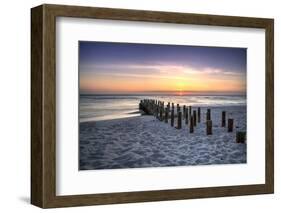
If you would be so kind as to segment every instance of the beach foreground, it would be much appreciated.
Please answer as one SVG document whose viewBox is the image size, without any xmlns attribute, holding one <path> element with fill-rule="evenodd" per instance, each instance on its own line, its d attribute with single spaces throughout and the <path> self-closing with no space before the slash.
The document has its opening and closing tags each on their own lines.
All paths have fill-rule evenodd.
<svg viewBox="0 0 281 213">
<path fill-rule="evenodd" d="M 189 133 L 189 129 L 183 121 L 182 129 L 177 129 L 173 127 L 168 123 L 162 122 L 152 116 L 140 116 L 128 118 L 112 120 L 80 123 L 79 166 L 79 170 L 106 169 L 131 168 L 177 166 L 198 165 L 225 164 L 233 164 L 246 163 L 246 143 L 236 143 L 236 131 L 246 131 L 246 106 L 233 106 L 229 107 L 210 107 L 213 124 L 213 135 L 206 135 L 206 112 L 207 108 L 201 107 L 202 116 L 201 121 L 194 129 L 194 133 Z M 229 133 L 225 127 L 221 127 L 221 115 L 222 110 L 226 111 L 228 116 L 234 117 L 234 131 Z"/>
</svg>

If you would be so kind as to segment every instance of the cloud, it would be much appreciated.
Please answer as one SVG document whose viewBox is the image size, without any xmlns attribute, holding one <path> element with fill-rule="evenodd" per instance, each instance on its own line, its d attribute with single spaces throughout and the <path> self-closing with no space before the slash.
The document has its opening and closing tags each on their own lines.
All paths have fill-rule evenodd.
<svg viewBox="0 0 281 213">
<path fill-rule="evenodd" d="M 99 65 L 98 63 L 93 65 L 85 65 L 80 68 L 81 72 L 90 75 L 99 75 L 127 77 L 146 78 L 160 78 L 181 79 L 186 77 L 191 78 L 205 77 L 214 78 L 230 78 L 243 77 L 246 75 L 243 72 L 234 70 L 226 70 L 215 68 L 209 67 L 201 68 L 195 68 L 191 66 L 181 65 L 157 64 L 106 64 Z"/>
</svg>

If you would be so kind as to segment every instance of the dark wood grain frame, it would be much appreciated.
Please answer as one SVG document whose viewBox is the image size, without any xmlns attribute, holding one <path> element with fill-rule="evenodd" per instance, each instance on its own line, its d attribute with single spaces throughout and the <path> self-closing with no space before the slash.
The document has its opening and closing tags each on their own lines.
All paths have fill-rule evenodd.
<svg viewBox="0 0 281 213">
<path fill-rule="evenodd" d="M 44 208 L 75 206 L 107 204 L 141 202 L 185 199 L 260 194 L 274 193 L 274 19 L 239 17 L 162 12 L 119 9 L 99 8 L 56 5 L 42 5 L 31 9 L 31 203 L 37 206 Z M 217 26 L 257 28 L 265 29 L 266 57 L 266 119 L 265 154 L 266 158 L 265 173 L 265 184 L 213 187 L 201 188 L 130 192 L 81 195 L 57 196 L 56 193 L 56 65 L 56 17 L 69 17 L 135 21 L 186 24 Z"/>
</svg>

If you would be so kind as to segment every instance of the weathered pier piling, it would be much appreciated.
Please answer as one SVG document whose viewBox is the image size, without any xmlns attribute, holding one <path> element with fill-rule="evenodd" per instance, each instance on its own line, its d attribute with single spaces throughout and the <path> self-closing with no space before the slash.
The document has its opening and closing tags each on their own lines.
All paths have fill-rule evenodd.
<svg viewBox="0 0 281 213">
<path fill-rule="evenodd" d="M 199 106 L 197 112 L 198 110 L 198 123 L 202 122 L 201 121 L 201 108 Z"/>
<path fill-rule="evenodd" d="M 155 104 L 155 100 L 143 99 L 145 100 L 141 100 L 139 104 L 139 109 L 143 111 L 147 114 L 149 115 L 153 115 L 154 113 Z"/>
<path fill-rule="evenodd" d="M 165 123 L 168 123 L 168 119 L 169 113 L 168 107 L 166 107 L 165 110 Z"/>
<path fill-rule="evenodd" d="M 222 115 L 221 126 L 224 127 L 226 126 L 226 112 L 224 111 L 222 111 Z"/>
<path fill-rule="evenodd" d="M 163 121 L 163 109 L 161 105 L 160 110 L 160 121 Z"/>
<path fill-rule="evenodd" d="M 206 134 L 208 135 L 212 135 L 212 120 L 207 120 L 206 123 Z"/>
<path fill-rule="evenodd" d="M 193 110 L 193 124 L 196 128 L 197 122 L 196 110 Z"/>
<path fill-rule="evenodd" d="M 228 120 L 228 132 L 233 132 L 233 126 L 234 120 L 230 118 Z"/>
<path fill-rule="evenodd" d="M 175 106 L 172 106 L 171 117 L 171 125 L 173 128 L 174 124 L 174 108 L 173 107 Z"/>
<path fill-rule="evenodd" d="M 170 109 L 170 101 L 167 106 L 168 114 L 168 118 L 169 116 L 169 114 L 171 110 Z"/>
<path fill-rule="evenodd" d="M 194 127 L 193 123 L 194 121 L 193 116 L 190 116 L 190 121 L 189 132 L 192 133 L 194 132 Z"/>
<path fill-rule="evenodd" d="M 176 129 L 177 127 L 177 129 L 181 129 L 182 125 L 182 113 L 180 110 L 178 113 L 178 121 Z"/>
<path fill-rule="evenodd" d="M 206 120 L 208 120 L 206 121 L 211 120 L 211 109 L 207 109 Z"/>
<path fill-rule="evenodd" d="M 238 131 L 236 134 L 236 143 L 245 143 L 246 137 L 246 132 Z"/>
<path fill-rule="evenodd" d="M 179 113 L 180 109 L 180 107 L 178 103 L 177 105 L 177 115 Z"/>
<path fill-rule="evenodd" d="M 187 109 L 186 107 L 185 120 L 185 124 L 188 125 L 189 118 L 187 110 Z"/>
<path fill-rule="evenodd" d="M 176 111 L 175 108 L 175 103 L 170 102 L 166 103 L 162 101 L 151 99 L 142 99 L 139 104 L 139 109 L 143 111 L 144 114 L 151 115 L 155 116 L 159 121 L 162 121 L 168 124 L 170 118 L 170 123 L 171 127 L 175 127 L 177 129 L 181 129 L 183 120 L 189 129 L 189 133 L 194 133 L 195 128 L 198 124 L 200 127 L 201 117 L 201 107 L 193 108 L 190 106 L 183 105 L 181 110 L 180 104 L 176 104 Z M 226 111 L 221 111 L 221 127 L 227 127 L 227 132 L 234 132 L 234 120 L 231 116 L 231 113 L 228 114 L 228 119 L 226 119 Z M 207 107 L 206 118 L 206 135 L 213 135 L 213 122 L 211 119 L 211 109 Z M 238 131 L 236 133 L 236 143 L 245 143 L 246 139 L 246 132 Z M 175 124 L 175 119 L 177 119 L 176 122 L 176 127 Z M 219 127 L 216 124 L 215 127 Z"/>
</svg>

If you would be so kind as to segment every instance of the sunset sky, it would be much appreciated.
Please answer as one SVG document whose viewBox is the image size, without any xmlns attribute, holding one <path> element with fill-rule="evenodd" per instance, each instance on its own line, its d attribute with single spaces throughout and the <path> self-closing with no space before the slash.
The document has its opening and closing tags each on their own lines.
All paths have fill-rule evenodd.
<svg viewBox="0 0 281 213">
<path fill-rule="evenodd" d="M 79 64 L 80 92 L 83 94 L 107 94 L 162 93 L 185 94 L 196 92 L 201 93 L 224 93 L 245 94 L 246 90 L 246 48 L 240 48 L 203 47 L 195 46 L 168 45 L 146 44 L 115 43 L 107 42 L 91 42 L 79 41 Z"/>
</svg>

